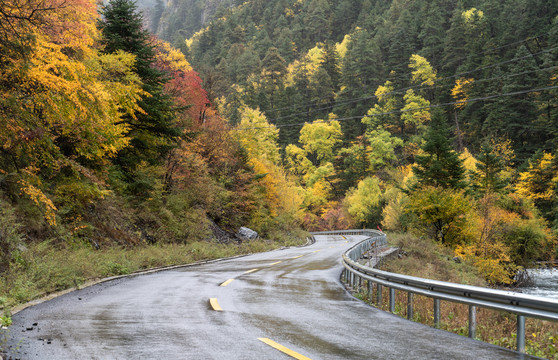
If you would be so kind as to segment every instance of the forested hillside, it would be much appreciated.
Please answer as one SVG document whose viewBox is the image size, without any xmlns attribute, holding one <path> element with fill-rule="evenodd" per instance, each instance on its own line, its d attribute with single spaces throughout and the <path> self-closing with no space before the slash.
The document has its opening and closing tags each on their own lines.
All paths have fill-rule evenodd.
<svg viewBox="0 0 558 360">
<path fill-rule="evenodd" d="M 184 51 L 201 76 L 211 104 L 225 117 L 243 142 L 276 145 L 269 137 L 277 136 L 281 160 L 263 154 L 261 150 L 249 151 L 251 164 L 270 181 L 268 166 L 280 164 L 295 181 L 302 197 L 303 225 L 309 229 L 368 226 L 401 231 L 414 231 L 453 248 L 458 255 L 477 265 L 491 282 L 510 282 L 517 268 L 535 260 L 556 256 L 558 170 L 557 147 L 558 115 L 557 111 L 558 7 L 553 1 L 387 1 L 355 0 L 264 1 L 256 0 L 219 6 L 210 22 L 192 34 L 192 22 L 169 21 L 159 26 L 159 34 Z M 161 20 L 194 13 L 189 4 L 173 1 L 163 10 Z"/>
<path fill-rule="evenodd" d="M 230 130 L 228 123 L 212 106 L 199 76 L 182 52 L 153 36 L 143 27 L 144 20 L 132 0 L 112 0 L 99 7 L 95 0 L 8 0 L 0 3 L 0 311 L 4 305 L 27 301 L 46 292 L 77 285 L 91 277 L 127 273 L 135 269 L 215 257 L 273 247 L 272 243 L 263 241 L 241 246 L 235 234 L 242 225 L 257 230 L 263 239 L 271 239 L 280 247 L 296 238 L 305 241 L 300 225 L 300 202 L 295 194 L 286 201 L 276 193 L 291 194 L 295 184 L 277 167 L 268 168 L 267 172 L 274 171 L 272 181 L 250 161 L 250 148 Z M 219 250 L 214 247 L 224 243 L 234 244 Z M 278 157 L 278 150 L 270 147 L 269 153 Z M 0 312 L 0 326 L 4 320 Z"/>
</svg>

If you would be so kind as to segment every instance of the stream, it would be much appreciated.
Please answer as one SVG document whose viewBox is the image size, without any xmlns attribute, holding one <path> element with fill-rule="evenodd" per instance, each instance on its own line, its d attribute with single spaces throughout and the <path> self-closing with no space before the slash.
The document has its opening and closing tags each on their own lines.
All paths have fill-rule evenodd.
<svg viewBox="0 0 558 360">
<path fill-rule="evenodd" d="M 532 286 L 521 287 L 521 293 L 528 294 L 558 300 L 558 268 L 542 268 L 540 269 L 529 269 L 527 270 L 529 274 L 534 282 Z"/>
</svg>

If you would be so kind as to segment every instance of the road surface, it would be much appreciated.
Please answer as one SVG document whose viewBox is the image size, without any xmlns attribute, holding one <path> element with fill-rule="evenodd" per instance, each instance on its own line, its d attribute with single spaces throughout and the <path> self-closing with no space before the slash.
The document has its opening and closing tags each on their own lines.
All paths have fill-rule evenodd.
<svg viewBox="0 0 558 360">
<path fill-rule="evenodd" d="M 116 280 L 74 292 L 24 310 L 15 315 L 10 330 L 10 345 L 14 359 L 312 359 L 522 359 L 530 358 L 521 354 L 409 321 L 366 305 L 346 292 L 339 281 L 342 252 L 364 236 L 317 236 L 316 243 L 306 247 L 285 249 L 233 259 Z"/>
</svg>

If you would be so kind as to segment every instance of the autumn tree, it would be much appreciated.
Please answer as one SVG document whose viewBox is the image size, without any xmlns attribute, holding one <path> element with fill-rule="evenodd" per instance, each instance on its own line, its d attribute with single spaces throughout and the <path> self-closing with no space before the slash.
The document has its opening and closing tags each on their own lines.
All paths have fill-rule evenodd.
<svg viewBox="0 0 558 360">
<path fill-rule="evenodd" d="M 542 212 L 547 219 L 551 221 L 557 221 L 555 210 L 558 205 L 557 197 L 558 183 L 558 162 L 553 154 L 542 152 L 533 156 L 529 162 L 529 166 L 527 170 L 519 174 L 519 180 L 515 186 L 515 192 L 522 197 L 532 200 Z"/>
<path fill-rule="evenodd" d="M 380 224 L 382 217 L 382 207 L 384 204 L 383 193 L 380 187 L 381 183 L 376 177 L 367 177 L 359 182 L 356 188 L 349 190 L 344 201 L 348 212 L 360 227 L 376 228 Z"/>
<path fill-rule="evenodd" d="M 394 92 L 394 86 L 392 82 L 388 80 L 384 84 L 379 86 L 374 94 L 378 102 L 371 108 L 367 111 L 367 116 L 362 119 L 362 121 L 369 130 L 375 130 L 380 126 L 386 130 L 401 137 L 402 137 L 405 132 L 405 124 L 398 112 L 401 106 L 401 102 Z"/>
<path fill-rule="evenodd" d="M 3 29 L 7 42 L 25 43 L 25 51 L 2 52 L 0 63 L 1 78 L 0 85 L 0 113 L 2 152 L 0 156 L 0 173 L 11 173 L 22 194 L 40 208 L 48 225 L 56 225 L 56 213 L 62 207 L 66 215 L 75 216 L 74 210 L 82 208 L 104 195 L 103 182 L 91 172 L 102 167 L 129 143 L 128 128 L 123 118 L 141 111 L 137 103 L 143 94 L 139 77 L 133 72 L 134 56 L 120 51 L 113 54 L 99 54 L 93 46 L 97 33 L 95 22 L 97 14 L 94 1 L 76 1 L 69 4 L 53 0 L 36 2 L 5 2 L 1 4 L 2 14 L 6 19 Z M 68 181 L 72 178 L 73 186 L 53 185 L 48 193 L 44 191 L 48 180 Z"/>
<path fill-rule="evenodd" d="M 334 157 L 337 147 L 341 142 L 342 135 L 341 127 L 338 121 L 335 121 L 332 114 L 332 118 L 327 121 L 319 120 L 310 124 L 308 123 L 304 125 L 300 133 L 299 141 L 303 147 L 301 147 L 292 144 L 287 146 L 285 150 L 285 159 L 287 170 L 300 177 L 301 183 L 307 188 L 304 204 L 306 208 L 315 213 L 323 211 L 328 202 L 332 198 L 335 182 L 336 184 L 335 171 L 333 163 Z"/>
<path fill-rule="evenodd" d="M 248 162 L 252 167 L 256 175 L 257 181 L 264 188 L 266 204 L 270 211 L 269 215 L 274 217 L 280 215 L 301 218 L 300 207 L 302 200 L 302 189 L 294 183 L 292 178 L 288 176 L 280 164 L 280 157 L 278 143 L 278 129 L 267 121 L 266 117 L 258 110 L 244 106 L 240 109 L 241 121 L 237 128 L 233 130 L 234 135 L 246 151 L 248 156 Z M 259 221 L 266 221 L 260 217 Z"/>
<path fill-rule="evenodd" d="M 466 215 L 471 209 L 470 203 L 462 191 L 456 191 L 453 189 L 445 189 L 440 187 L 426 186 L 420 190 L 412 193 L 406 211 L 414 215 L 416 219 L 413 225 L 418 231 L 446 245 L 455 245 L 463 241 L 462 232 L 467 219 Z"/>
</svg>

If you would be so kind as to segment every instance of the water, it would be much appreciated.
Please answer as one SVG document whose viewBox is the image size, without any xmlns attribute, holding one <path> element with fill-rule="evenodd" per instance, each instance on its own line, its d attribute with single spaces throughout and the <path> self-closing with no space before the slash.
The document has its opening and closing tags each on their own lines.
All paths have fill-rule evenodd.
<svg viewBox="0 0 558 360">
<path fill-rule="evenodd" d="M 528 294 L 558 300 L 558 269 L 528 269 L 527 271 L 531 277 L 534 282 L 534 286 L 525 287 L 521 288 L 521 293 Z"/>
</svg>

